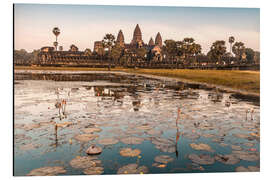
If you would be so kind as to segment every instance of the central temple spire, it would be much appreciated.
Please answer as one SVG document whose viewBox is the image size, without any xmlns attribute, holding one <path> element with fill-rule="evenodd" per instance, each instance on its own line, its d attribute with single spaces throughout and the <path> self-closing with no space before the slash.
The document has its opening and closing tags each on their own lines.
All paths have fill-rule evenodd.
<svg viewBox="0 0 270 180">
<path fill-rule="evenodd" d="M 137 24 L 134 31 L 133 38 L 131 42 L 131 44 L 141 44 L 142 42 L 142 35 L 139 25 Z"/>
</svg>

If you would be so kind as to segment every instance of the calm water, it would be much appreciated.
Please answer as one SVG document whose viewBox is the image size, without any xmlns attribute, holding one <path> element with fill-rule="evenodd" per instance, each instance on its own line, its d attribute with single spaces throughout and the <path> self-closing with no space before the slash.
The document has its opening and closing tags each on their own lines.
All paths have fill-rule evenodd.
<svg viewBox="0 0 270 180">
<path fill-rule="evenodd" d="M 15 101 L 14 108 L 15 112 L 14 117 L 14 175 L 19 176 L 27 175 L 31 171 L 37 168 L 52 166 L 61 166 L 67 171 L 61 174 L 83 174 L 84 168 L 74 168 L 69 162 L 78 156 L 89 156 L 84 152 L 90 145 L 95 144 L 103 148 L 102 153 L 95 157 L 102 162 L 100 166 L 104 168 L 103 174 L 116 174 L 120 167 L 130 164 L 147 167 L 145 173 L 170 173 L 205 172 L 233 172 L 238 166 L 259 168 L 259 161 L 260 143 L 259 139 L 260 113 L 258 102 L 250 102 L 235 98 L 228 93 L 223 93 L 213 90 L 194 89 L 185 84 L 147 78 L 139 76 L 124 74 L 94 73 L 75 73 L 65 72 L 58 74 L 53 72 L 45 74 L 31 74 L 26 72 L 15 75 L 14 95 Z M 78 140 L 77 135 L 82 134 L 88 134 L 85 130 L 95 127 L 102 131 L 91 133 L 99 136 L 94 139 L 87 141 Z M 124 148 L 140 149 L 140 154 L 133 157 L 122 156 L 119 151 Z M 171 156 L 170 162 L 166 163 L 155 162 L 155 158 L 161 155 Z M 223 155 L 233 155 L 236 162 L 228 164 Z M 65 113 L 63 115 L 56 106 L 57 102 L 61 102 L 66 101 L 65 109 L 59 109 Z M 136 142 L 126 142 L 126 137 L 139 137 Z M 64 127 L 55 128 L 55 123 L 70 123 Z M 108 145 L 101 142 L 108 138 L 114 142 Z M 191 146 L 201 144 L 209 145 L 201 149 Z M 200 162 L 206 154 L 210 163 Z M 220 162 L 217 157 L 223 157 Z"/>
</svg>

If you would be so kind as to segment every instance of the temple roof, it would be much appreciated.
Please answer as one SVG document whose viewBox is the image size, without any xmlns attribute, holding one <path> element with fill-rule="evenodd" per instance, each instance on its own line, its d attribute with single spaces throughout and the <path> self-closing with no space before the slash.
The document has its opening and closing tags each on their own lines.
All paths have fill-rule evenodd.
<svg viewBox="0 0 270 180">
<path fill-rule="evenodd" d="M 148 44 L 150 46 L 154 46 L 155 44 L 152 37 L 151 37 Z"/>
<path fill-rule="evenodd" d="M 158 34 L 156 36 L 155 40 L 155 44 L 160 46 L 161 48 L 162 44 L 162 39 L 159 31 Z"/>
<path fill-rule="evenodd" d="M 137 35 L 141 36 L 141 31 L 139 25 L 137 24 L 134 31 L 134 36 Z"/>
<path fill-rule="evenodd" d="M 117 37 L 117 42 L 122 43 L 124 43 L 124 36 L 122 30 L 120 30 Z"/>
</svg>

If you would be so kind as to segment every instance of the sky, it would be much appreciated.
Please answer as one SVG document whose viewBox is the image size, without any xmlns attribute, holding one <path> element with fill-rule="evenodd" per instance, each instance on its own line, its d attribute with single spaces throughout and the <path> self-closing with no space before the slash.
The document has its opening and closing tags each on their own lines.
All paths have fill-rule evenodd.
<svg viewBox="0 0 270 180">
<path fill-rule="evenodd" d="M 130 44 L 136 24 L 139 24 L 142 32 L 143 42 L 148 43 L 151 37 L 155 39 L 156 34 L 160 31 L 163 42 L 167 39 L 182 40 L 186 37 L 193 37 L 196 43 L 201 44 L 203 53 L 208 52 L 213 42 L 217 40 L 226 40 L 229 52 L 229 45 L 228 40 L 229 36 L 234 36 L 236 40 L 244 43 L 246 47 L 259 51 L 260 49 L 260 9 L 256 8 L 221 8 L 189 7 L 141 6 L 109 6 L 79 5 L 19 4 L 15 4 L 14 9 L 14 45 L 16 50 L 24 49 L 30 52 L 35 49 L 39 49 L 44 46 L 52 46 L 55 39 L 52 29 L 55 27 L 59 27 L 61 33 L 58 37 L 58 42 L 59 46 L 63 46 L 64 50 L 68 50 L 71 44 L 75 44 L 81 51 L 87 48 L 93 49 L 94 41 L 100 41 L 106 33 L 114 34 L 116 37 L 120 29 L 123 31 L 125 42 Z"/>
</svg>

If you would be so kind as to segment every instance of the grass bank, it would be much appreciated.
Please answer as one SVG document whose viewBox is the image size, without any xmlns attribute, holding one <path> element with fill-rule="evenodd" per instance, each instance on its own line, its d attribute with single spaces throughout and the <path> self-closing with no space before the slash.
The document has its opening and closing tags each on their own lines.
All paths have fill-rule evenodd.
<svg viewBox="0 0 270 180">
<path fill-rule="evenodd" d="M 178 69 L 132 69 L 116 68 L 112 68 L 111 71 L 119 71 L 133 73 L 153 75 L 177 78 L 191 81 L 196 82 L 204 83 L 232 88 L 232 89 L 245 91 L 254 93 L 259 94 L 260 90 L 260 71 L 250 71 L 228 70 L 200 70 Z M 15 67 L 15 69 L 28 70 L 59 70 L 80 71 L 107 71 L 107 68 L 100 68 L 68 67 Z"/>
</svg>

